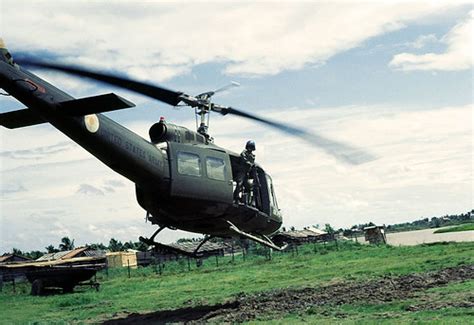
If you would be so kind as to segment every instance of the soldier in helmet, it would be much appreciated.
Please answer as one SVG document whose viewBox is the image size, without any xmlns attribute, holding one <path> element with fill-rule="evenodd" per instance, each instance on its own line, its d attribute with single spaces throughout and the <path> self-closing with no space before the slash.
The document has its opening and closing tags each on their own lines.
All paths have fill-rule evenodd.
<svg viewBox="0 0 474 325">
<path fill-rule="evenodd" d="M 235 203 L 239 201 L 239 195 L 245 187 L 246 192 L 250 192 L 250 189 L 248 185 L 249 174 L 254 166 L 255 162 L 255 156 L 252 152 L 256 150 L 255 142 L 253 140 L 249 140 L 246 144 L 245 150 L 243 150 L 240 156 L 241 161 L 245 168 L 240 170 L 236 177 L 236 187 L 233 194 Z"/>
</svg>

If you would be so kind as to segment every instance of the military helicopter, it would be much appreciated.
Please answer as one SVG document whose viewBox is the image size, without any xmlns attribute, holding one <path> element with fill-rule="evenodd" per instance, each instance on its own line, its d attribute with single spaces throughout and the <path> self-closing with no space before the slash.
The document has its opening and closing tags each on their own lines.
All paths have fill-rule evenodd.
<svg viewBox="0 0 474 325">
<path fill-rule="evenodd" d="M 235 237 L 246 238 L 277 250 L 284 248 L 274 244 L 270 238 L 282 226 L 282 216 L 278 205 L 270 175 L 259 164 L 255 164 L 248 177 L 253 184 L 248 193 L 239 193 L 239 200 L 235 200 L 233 195 L 237 175 L 245 171 L 246 167 L 239 154 L 216 145 L 208 130 L 210 111 L 226 115 L 235 115 L 262 123 L 286 133 L 297 136 L 323 149 L 342 161 L 357 164 L 371 159 L 370 155 L 348 146 L 301 129 L 259 117 L 240 110 L 211 102 L 211 97 L 221 90 L 205 92 L 195 96 L 118 76 L 65 65 L 34 60 L 25 60 L 18 65 L 0 38 L 0 87 L 28 107 L 27 108 L 0 114 L 0 125 L 13 129 L 45 123 L 49 123 L 66 135 L 112 169 L 135 183 L 137 201 L 146 212 L 146 219 L 159 227 L 150 238 L 139 238 L 148 245 L 163 245 L 154 241 L 157 234 L 165 228 L 176 229 L 205 234 L 205 238 L 196 249 L 196 254 L 204 242 L 214 237 Z M 134 107 L 133 103 L 113 93 L 76 99 L 50 84 L 24 68 L 25 65 L 38 68 L 51 69 L 82 77 L 93 79 L 142 94 L 173 106 L 182 105 L 194 108 L 196 116 L 199 121 L 197 131 L 193 131 L 181 126 L 169 123 L 162 119 L 149 128 L 150 141 L 146 140 L 100 113 Z"/>
</svg>

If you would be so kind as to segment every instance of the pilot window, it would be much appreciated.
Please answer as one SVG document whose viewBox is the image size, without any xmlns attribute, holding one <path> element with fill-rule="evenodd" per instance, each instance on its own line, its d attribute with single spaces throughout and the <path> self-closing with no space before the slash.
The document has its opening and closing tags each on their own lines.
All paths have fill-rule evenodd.
<svg viewBox="0 0 474 325">
<path fill-rule="evenodd" d="M 178 173 L 183 175 L 196 176 L 201 176 L 201 170 L 200 157 L 197 155 L 192 153 L 184 152 L 178 152 L 177 167 L 178 165 Z"/>
<path fill-rule="evenodd" d="M 206 164 L 207 176 L 211 179 L 219 180 L 224 181 L 225 179 L 225 163 L 223 159 L 212 157 L 206 157 Z"/>
</svg>

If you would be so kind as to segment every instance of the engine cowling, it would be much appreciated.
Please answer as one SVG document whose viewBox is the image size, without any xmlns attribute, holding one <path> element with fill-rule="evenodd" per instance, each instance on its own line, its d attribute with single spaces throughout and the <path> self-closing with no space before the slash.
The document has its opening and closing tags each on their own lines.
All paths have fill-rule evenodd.
<svg viewBox="0 0 474 325">
<path fill-rule="evenodd" d="M 188 143 L 205 143 L 205 137 L 197 132 L 194 132 L 184 127 L 160 121 L 152 126 L 149 131 L 150 140 L 154 144 L 167 141 L 171 142 Z"/>
</svg>

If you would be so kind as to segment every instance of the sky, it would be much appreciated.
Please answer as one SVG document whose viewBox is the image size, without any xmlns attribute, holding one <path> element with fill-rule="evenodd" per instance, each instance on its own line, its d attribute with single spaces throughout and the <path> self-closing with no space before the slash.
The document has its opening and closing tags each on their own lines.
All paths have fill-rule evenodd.
<svg viewBox="0 0 474 325">
<path fill-rule="evenodd" d="M 378 224 L 390 224 L 470 211 L 473 207 L 473 8 L 469 2 L 444 1 L 316 2 L 223 1 L 216 2 L 156 1 L 44 1 L 0 0 L 0 34 L 13 56 L 31 55 L 41 59 L 84 66 L 127 76 L 191 94 L 198 94 L 237 81 L 242 85 L 214 96 L 215 103 L 232 106 L 282 122 L 298 126 L 371 153 L 376 159 L 360 165 L 349 165 L 301 140 L 238 117 L 211 115 L 210 132 L 218 144 L 239 153 L 249 138 L 257 142 L 257 160 L 273 178 L 277 198 L 287 227 L 330 224 L 338 228 L 371 221 Z M 124 241 L 136 241 L 139 235 L 150 235 L 155 229 L 144 221 L 145 213 L 136 202 L 133 183 L 112 171 L 49 124 L 13 130 L 0 129 L 0 253 L 16 248 L 24 250 L 42 250 L 50 244 L 57 245 L 64 236 L 74 237 L 76 245 L 98 242 L 108 243 L 111 237 Z M 148 128 L 163 115 L 169 121 L 193 129 L 195 125 L 192 109 L 177 109 L 130 92 L 86 80 L 46 71 L 33 71 L 76 98 L 114 92 L 134 102 L 137 108 L 105 114 L 147 139 Z M 0 113 L 22 108 L 19 101 L 0 95 Z M 184 236 L 198 237 L 194 234 L 165 230 L 158 239 L 166 243 Z"/>
</svg>

